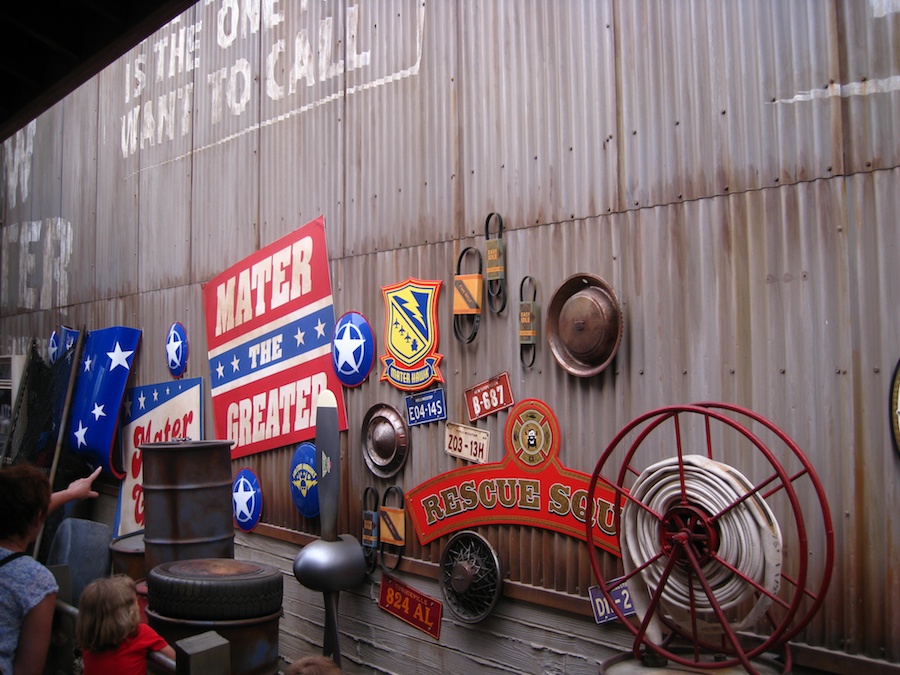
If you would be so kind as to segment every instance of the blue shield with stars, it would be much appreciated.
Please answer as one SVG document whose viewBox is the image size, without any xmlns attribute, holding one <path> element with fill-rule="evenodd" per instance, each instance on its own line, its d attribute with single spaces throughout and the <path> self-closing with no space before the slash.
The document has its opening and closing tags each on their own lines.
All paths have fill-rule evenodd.
<svg viewBox="0 0 900 675">
<path fill-rule="evenodd" d="M 350 311 L 340 317 L 336 324 L 332 341 L 332 359 L 335 372 L 342 384 L 347 387 L 356 387 L 363 383 L 367 378 L 374 364 L 376 350 L 373 330 L 365 317 L 361 313 Z"/>
<path fill-rule="evenodd" d="M 124 395 L 141 337 L 139 329 L 118 326 L 89 332 L 84 342 L 70 414 L 67 438 L 71 451 L 84 456 L 92 466 L 101 466 L 121 480 L 125 475 L 121 467 L 112 466 L 112 451 Z"/>
<path fill-rule="evenodd" d="M 296 507 L 304 517 L 313 518 L 319 515 L 318 476 L 316 468 L 316 450 L 315 445 L 309 442 L 303 442 L 297 446 L 292 458 L 290 475 L 291 495 Z"/>
<path fill-rule="evenodd" d="M 171 375 L 174 379 L 178 379 L 182 377 L 186 371 L 188 359 L 189 349 L 188 341 L 185 326 L 179 322 L 173 323 L 168 332 L 166 342 L 166 360 L 168 369 Z"/>
<path fill-rule="evenodd" d="M 234 480 L 232 490 L 234 518 L 239 528 L 243 531 L 248 532 L 254 529 L 260 520 L 263 502 L 261 488 L 258 478 L 250 468 L 244 467 L 238 473 Z"/>
</svg>

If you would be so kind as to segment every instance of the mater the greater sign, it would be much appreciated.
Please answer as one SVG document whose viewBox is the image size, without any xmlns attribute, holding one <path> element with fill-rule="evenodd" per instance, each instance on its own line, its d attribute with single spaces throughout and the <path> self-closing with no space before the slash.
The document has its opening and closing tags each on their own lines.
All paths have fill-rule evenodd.
<svg viewBox="0 0 900 675">
<path fill-rule="evenodd" d="M 341 384 L 332 365 L 331 344 L 335 321 L 328 265 L 324 219 L 320 217 L 239 262 L 203 285 L 203 295 L 206 319 L 210 381 L 216 437 L 233 440 L 232 459 L 310 439 L 315 437 L 315 412 L 318 393 L 327 388 L 336 393 L 340 430 L 347 428 Z"/>
</svg>

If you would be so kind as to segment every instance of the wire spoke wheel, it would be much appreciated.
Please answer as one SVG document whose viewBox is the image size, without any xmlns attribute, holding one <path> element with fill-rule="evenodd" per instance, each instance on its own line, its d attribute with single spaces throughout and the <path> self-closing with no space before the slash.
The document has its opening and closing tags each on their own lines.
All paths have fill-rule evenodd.
<svg viewBox="0 0 900 675">
<path fill-rule="evenodd" d="M 773 423 L 747 409 L 722 403 L 704 403 L 665 407 L 640 415 L 622 429 L 604 451 L 592 475 L 588 494 L 596 495 L 598 484 L 613 491 L 620 507 L 613 510 L 622 561 L 613 561 L 596 546 L 588 546 L 592 568 L 604 596 L 634 637 L 633 654 L 640 658 L 642 649 L 689 667 L 715 669 L 740 665 L 753 673 L 752 658 L 782 647 L 807 624 L 820 607 L 830 581 L 834 556 L 832 523 L 822 484 L 801 449 Z M 634 604 L 636 620 L 628 620 L 610 593 L 626 584 Z M 587 541 L 593 541 L 592 516 L 586 519 Z M 593 510 L 597 499 L 587 500 Z"/>
<path fill-rule="evenodd" d="M 487 617 L 499 599 L 502 588 L 502 574 L 498 556 L 488 541 L 472 531 L 463 531 L 454 535 L 448 542 L 441 555 L 439 580 L 443 594 L 450 610 L 460 620 L 467 623 L 477 623 Z"/>
</svg>

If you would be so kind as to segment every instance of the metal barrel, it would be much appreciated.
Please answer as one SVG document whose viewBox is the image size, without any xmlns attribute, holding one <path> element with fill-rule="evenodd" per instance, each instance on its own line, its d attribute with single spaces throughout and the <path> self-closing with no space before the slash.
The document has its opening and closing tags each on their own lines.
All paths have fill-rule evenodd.
<svg viewBox="0 0 900 675">
<path fill-rule="evenodd" d="M 111 553 L 112 569 L 114 573 L 126 574 L 136 581 L 146 578 L 144 529 L 115 538 L 110 542 L 109 547 Z"/>
<path fill-rule="evenodd" d="M 230 450 L 232 442 L 220 440 L 192 441 L 191 440 L 143 444 L 138 447 L 143 452 L 143 488 L 145 513 L 145 563 L 147 572 L 160 563 L 199 558 L 234 558 L 234 536 Z"/>
</svg>

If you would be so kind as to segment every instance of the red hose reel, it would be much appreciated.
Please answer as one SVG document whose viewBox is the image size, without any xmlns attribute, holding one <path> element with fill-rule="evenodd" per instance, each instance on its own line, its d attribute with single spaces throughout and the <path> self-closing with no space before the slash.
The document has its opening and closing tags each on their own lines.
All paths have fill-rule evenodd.
<svg viewBox="0 0 900 675">
<path fill-rule="evenodd" d="M 794 441 L 770 421 L 745 408 L 724 403 L 706 402 L 659 408 L 639 416 L 623 428 L 605 449 L 592 475 L 588 493 L 594 495 L 599 483 L 613 489 L 622 508 L 615 510 L 615 525 L 623 560 L 619 562 L 589 545 L 591 566 L 603 595 L 624 626 L 634 635 L 633 656 L 655 655 L 689 667 L 712 670 L 740 665 L 754 674 L 751 660 L 767 652 L 784 650 L 787 670 L 791 665 L 787 642 L 808 623 L 821 606 L 830 581 L 834 559 L 833 527 L 824 489 L 810 462 Z M 626 583 L 638 612 L 630 621 L 611 595 Z M 587 541 L 591 541 L 591 517 L 585 519 Z"/>
</svg>

